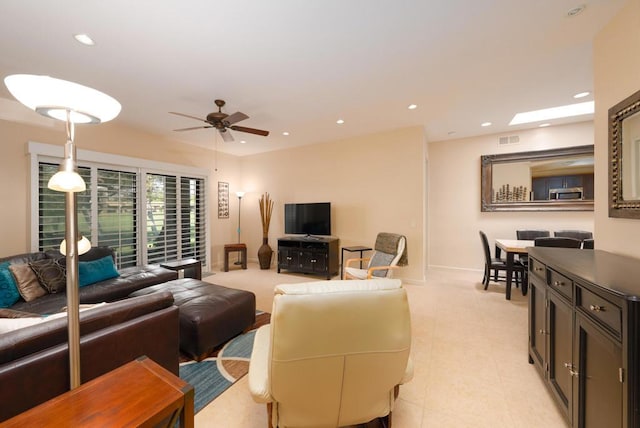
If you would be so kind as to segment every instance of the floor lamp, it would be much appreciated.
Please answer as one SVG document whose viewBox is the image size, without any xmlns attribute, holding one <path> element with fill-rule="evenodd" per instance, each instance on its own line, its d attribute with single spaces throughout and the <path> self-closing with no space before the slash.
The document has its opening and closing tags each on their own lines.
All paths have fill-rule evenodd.
<svg viewBox="0 0 640 428">
<path fill-rule="evenodd" d="M 239 200 L 238 209 L 238 226 L 237 231 L 238 239 L 238 243 L 241 243 L 241 204 L 242 198 L 245 194 L 245 192 L 241 191 L 236 191 L 236 194 Z M 241 260 L 240 259 L 240 254 L 237 261 L 233 264 L 238 265 L 242 264 Z"/>
<path fill-rule="evenodd" d="M 65 237 L 60 249 L 66 256 L 66 286 L 69 354 L 70 390 L 80 386 L 80 345 L 79 322 L 78 271 L 79 241 L 84 252 L 90 248 L 90 242 L 79 234 L 77 224 L 76 193 L 86 191 L 86 184 L 77 171 L 76 149 L 74 143 L 75 124 L 104 122 L 114 119 L 120 112 L 121 106 L 115 99 L 98 91 L 72 82 L 39 75 L 16 74 L 8 76 L 4 79 L 5 84 L 12 95 L 21 103 L 42 115 L 65 122 L 67 138 L 64 148 L 64 158 L 57 173 L 52 176 L 48 183 L 50 189 L 65 193 Z"/>
</svg>

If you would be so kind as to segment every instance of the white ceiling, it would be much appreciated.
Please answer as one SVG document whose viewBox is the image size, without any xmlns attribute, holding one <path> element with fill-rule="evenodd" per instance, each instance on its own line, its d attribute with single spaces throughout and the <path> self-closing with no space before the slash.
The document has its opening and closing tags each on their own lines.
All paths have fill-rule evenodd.
<svg viewBox="0 0 640 428">
<path fill-rule="evenodd" d="M 118 99 L 124 108 L 116 121 L 166 137 L 239 155 L 339 139 L 415 125 L 423 125 L 429 142 L 525 128 L 507 126 L 514 113 L 574 103 L 573 94 L 592 90 L 592 38 L 621 7 L 626 0 L 251 0 L 153 0 L 1 0 L 0 5 L 0 76 L 19 73 L 48 75 L 94 87 Z M 168 114 L 172 110 L 203 118 L 215 109 L 213 102 L 217 97 L 227 101 L 226 112 L 242 111 L 251 117 L 237 125 L 270 130 L 268 138 L 233 131 L 236 142 L 226 143 L 211 128 L 179 133 L 172 129 L 199 125 L 196 121 Z M 81 45 L 71 37 L 77 33 L 87 33 L 97 42 L 92 48 Z M 585 3 L 587 8 L 577 16 L 567 17 L 568 10 Z M 0 97 L 12 99 L 3 84 Z M 0 102 L 0 117 L 10 103 Z M 479 127 L 486 120 L 494 123 L 488 128 Z M 406 108 L 412 102 L 419 106 L 414 111 Z M 340 117 L 346 121 L 342 126 L 335 123 Z"/>
</svg>

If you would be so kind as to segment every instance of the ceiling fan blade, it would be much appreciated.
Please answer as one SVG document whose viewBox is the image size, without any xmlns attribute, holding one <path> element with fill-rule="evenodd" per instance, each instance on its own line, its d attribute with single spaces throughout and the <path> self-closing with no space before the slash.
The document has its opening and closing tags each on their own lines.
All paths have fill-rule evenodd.
<svg viewBox="0 0 640 428">
<path fill-rule="evenodd" d="M 200 121 L 207 122 L 205 119 L 200 118 L 193 116 L 181 113 L 175 112 L 168 112 L 171 114 L 177 115 L 193 119 Z"/>
<path fill-rule="evenodd" d="M 177 132 L 183 131 L 187 131 L 191 130 L 208 128 L 212 128 L 214 126 L 198 126 L 196 127 L 192 127 L 176 129 L 172 130 L 174 131 L 179 131 Z"/>
<path fill-rule="evenodd" d="M 269 135 L 269 131 L 239 126 L 230 126 L 229 128 L 236 131 L 244 132 L 263 136 L 267 136 Z"/>
<path fill-rule="evenodd" d="M 231 125 L 238 122 L 249 118 L 250 117 L 241 112 L 237 112 L 227 116 L 224 120 L 225 123 L 226 121 L 227 126 Z"/>
<path fill-rule="evenodd" d="M 225 142 L 230 142 L 234 141 L 234 139 L 230 132 L 229 132 L 225 129 L 219 129 L 219 132 Z"/>
</svg>

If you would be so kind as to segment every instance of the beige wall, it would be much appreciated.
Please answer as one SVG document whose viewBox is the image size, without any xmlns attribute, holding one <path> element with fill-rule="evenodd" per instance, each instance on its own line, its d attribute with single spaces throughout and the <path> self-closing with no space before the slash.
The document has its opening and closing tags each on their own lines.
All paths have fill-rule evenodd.
<svg viewBox="0 0 640 428">
<path fill-rule="evenodd" d="M 423 281 L 425 264 L 424 247 L 424 135 L 421 127 L 412 128 L 328 143 L 240 158 L 219 153 L 217 160 L 218 171 L 214 170 L 214 151 L 161 138 L 132 129 L 115 121 L 98 126 L 77 126 L 75 140 L 79 149 L 209 169 L 209 203 L 212 262 L 214 268 L 222 265 L 224 244 L 237 241 L 238 201 L 234 191 L 248 191 L 242 202 L 242 241 L 247 243 L 250 259 L 256 260 L 262 236 L 258 205 L 258 200 L 263 191 L 268 191 L 276 202 L 270 233 L 272 249 L 277 249 L 277 237 L 284 234 L 283 203 L 288 202 L 332 201 L 333 234 L 339 237 L 341 246 L 354 245 L 372 245 L 379 230 L 406 234 L 409 244 L 409 266 L 398 272 L 398 276 L 415 281 Z M 4 149 L 0 164 L 0 195 L 4 201 L 11 201 L 11 208 L 0 211 L 4 237 L 0 256 L 29 251 L 29 182 L 30 176 L 27 143 L 31 141 L 62 146 L 65 142 L 63 125 L 39 126 L 0 120 L 0 130 Z M 217 185 L 218 181 L 229 182 L 231 207 L 229 219 L 217 219 Z"/>
<path fill-rule="evenodd" d="M 480 155 L 539 150 L 593 144 L 593 125 L 590 121 L 576 124 L 548 127 L 510 133 L 519 135 L 520 142 L 506 148 L 498 146 L 498 134 L 456 140 L 428 143 L 429 162 L 428 177 L 429 186 L 428 241 L 429 266 L 440 266 L 469 269 L 481 269 L 484 263 L 478 231 L 483 230 L 491 242 L 496 238 L 515 238 L 515 230 L 521 228 L 538 228 L 551 230 L 566 229 L 577 229 L 593 231 L 594 212 L 480 212 Z"/>
<path fill-rule="evenodd" d="M 250 258 L 256 259 L 262 236 L 258 201 L 262 192 L 269 192 L 275 204 L 269 236 L 271 247 L 276 250 L 277 238 L 284 235 L 283 204 L 291 202 L 332 202 L 332 233 L 340 239 L 340 246 L 361 245 L 373 246 L 377 233 L 382 231 L 400 233 L 408 237 L 409 265 L 398 272 L 397 276 L 406 280 L 419 281 L 424 280 L 425 258 L 423 250 L 424 232 L 424 134 L 421 126 L 350 139 L 243 157 L 241 162 L 242 190 L 248 192 L 242 203 L 242 240 L 247 243 Z"/>
<path fill-rule="evenodd" d="M 218 154 L 218 172 L 213 171 L 214 159 L 213 151 L 165 139 L 152 135 L 136 131 L 119 123 L 117 120 L 100 125 L 80 125 L 76 127 L 75 145 L 80 149 L 207 169 L 211 171 L 209 176 L 210 216 L 210 230 L 212 237 L 212 262 L 222 261 L 221 248 L 224 243 L 235 242 L 235 226 L 231 226 L 231 220 L 217 220 L 217 181 L 228 181 L 231 187 L 237 186 L 239 178 L 239 164 L 237 156 Z M 0 159 L 0 196 L 6 205 L 0 212 L 0 222 L 3 226 L 3 243 L 0 249 L 0 257 L 29 251 L 29 222 L 30 218 L 29 195 L 30 170 L 26 144 L 30 141 L 63 146 L 65 141 L 64 126 L 60 123 L 53 126 L 37 126 L 8 121 L 0 120 L 0 136 L 4 153 Z M 237 200 L 232 198 L 231 203 L 232 212 L 237 212 Z"/>
<path fill-rule="evenodd" d="M 594 61 L 595 125 L 596 183 L 596 205 L 595 230 L 597 237 L 595 242 L 596 248 L 628 255 L 640 258 L 640 220 L 608 218 L 608 130 L 607 113 L 609 108 L 640 89 L 640 0 L 629 0 L 620 12 L 596 37 L 594 43 Z"/>
</svg>

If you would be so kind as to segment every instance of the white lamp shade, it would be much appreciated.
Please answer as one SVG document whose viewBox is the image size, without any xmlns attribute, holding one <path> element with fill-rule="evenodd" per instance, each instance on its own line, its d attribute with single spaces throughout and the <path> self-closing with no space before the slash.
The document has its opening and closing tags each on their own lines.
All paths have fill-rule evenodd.
<svg viewBox="0 0 640 428">
<path fill-rule="evenodd" d="M 80 240 L 78 242 L 78 255 L 80 255 L 84 254 L 90 250 L 91 248 L 91 242 L 84 236 L 82 236 Z M 64 238 L 60 245 L 60 253 L 64 254 L 65 256 L 67 251 L 66 246 L 66 241 Z"/>
<path fill-rule="evenodd" d="M 86 183 L 78 173 L 74 171 L 57 171 L 50 179 L 48 183 L 48 188 L 52 190 L 63 192 L 81 192 L 86 190 Z"/>
<path fill-rule="evenodd" d="M 236 192 L 235 192 L 238 198 L 242 198 L 245 194 L 247 192 L 242 191 L 238 191 Z"/>
<path fill-rule="evenodd" d="M 63 121 L 67 120 L 67 111 L 70 111 L 70 121 L 74 123 L 90 123 L 105 122 L 113 119 L 120 113 L 121 105 L 117 100 L 99 91 L 76 83 L 40 75 L 17 74 L 8 76 L 4 80 L 5 84 L 13 96 L 24 105 L 44 115 Z"/>
</svg>

